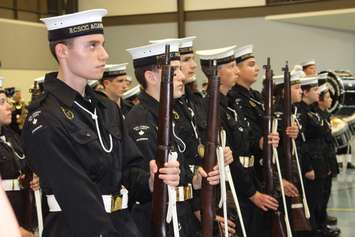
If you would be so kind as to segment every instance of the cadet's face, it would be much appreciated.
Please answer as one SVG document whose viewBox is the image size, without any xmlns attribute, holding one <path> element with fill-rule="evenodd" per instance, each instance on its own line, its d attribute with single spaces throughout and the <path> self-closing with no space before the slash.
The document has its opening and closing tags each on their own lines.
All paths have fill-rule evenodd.
<svg viewBox="0 0 355 237">
<path fill-rule="evenodd" d="M 323 101 L 319 101 L 318 103 L 323 107 L 327 109 L 329 109 L 331 107 L 332 103 L 332 99 L 329 92 L 330 91 L 326 92 L 323 98 Z"/>
<path fill-rule="evenodd" d="M 236 84 L 236 79 L 237 81 L 238 77 L 239 70 L 236 64 L 235 60 L 232 61 L 232 62 L 219 66 L 218 73 L 219 78 L 220 76 L 220 85 L 230 89 Z"/>
<path fill-rule="evenodd" d="M 174 98 L 180 98 L 184 93 L 184 85 L 185 77 L 181 70 L 181 66 L 180 61 L 176 60 L 172 61 L 171 60 L 171 65 L 173 70 L 174 70 L 173 84 L 174 92 L 173 91 Z"/>
<path fill-rule="evenodd" d="M 310 88 L 310 90 L 306 92 L 305 90 L 304 94 L 308 99 L 309 99 L 311 103 L 318 102 L 319 100 L 319 87 L 318 86 Z"/>
<path fill-rule="evenodd" d="M 240 80 L 248 84 L 252 84 L 253 83 L 257 80 L 258 74 L 260 69 L 256 62 L 255 58 L 251 58 L 242 62 L 237 65 L 239 70 L 239 80 Z"/>
<path fill-rule="evenodd" d="M 72 73 L 78 77 L 91 80 L 96 80 L 101 79 L 103 74 L 105 65 L 107 60 L 109 56 L 104 48 L 104 36 L 101 34 L 95 34 L 91 35 L 88 35 L 75 38 L 74 39 L 71 45 L 68 46 L 67 65 L 71 73 Z"/>
<path fill-rule="evenodd" d="M 8 100 L 5 94 L 4 93 L 0 93 L 0 126 L 9 125 L 11 122 L 11 106 L 8 102 Z"/>
<path fill-rule="evenodd" d="M 14 101 L 16 102 L 20 102 L 21 100 L 21 92 L 20 91 L 16 91 L 13 97 Z"/>
<path fill-rule="evenodd" d="M 291 99 L 292 103 L 296 103 L 301 101 L 302 99 L 302 91 L 301 86 L 300 84 L 296 84 L 291 86 Z"/>
<path fill-rule="evenodd" d="M 117 77 L 111 80 L 106 80 L 105 89 L 106 90 L 110 93 L 111 93 L 120 98 L 127 89 L 127 84 L 126 79 L 127 81 L 127 76 L 125 75 L 120 75 L 122 76 L 117 76 Z"/>
<path fill-rule="evenodd" d="M 192 54 L 186 54 L 180 56 L 181 60 L 181 70 L 185 77 L 185 83 L 187 83 L 192 82 L 195 78 L 195 73 L 197 66 L 197 65 L 194 59 L 194 55 Z"/>
<path fill-rule="evenodd" d="M 308 76 L 313 76 L 317 75 L 317 69 L 316 65 L 311 65 L 307 67 L 304 69 L 304 72 L 307 77 Z"/>
</svg>

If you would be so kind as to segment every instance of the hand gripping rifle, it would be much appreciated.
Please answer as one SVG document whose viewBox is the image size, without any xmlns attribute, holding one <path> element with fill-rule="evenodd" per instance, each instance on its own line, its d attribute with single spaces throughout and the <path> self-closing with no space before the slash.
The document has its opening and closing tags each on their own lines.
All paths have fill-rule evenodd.
<svg viewBox="0 0 355 237">
<path fill-rule="evenodd" d="M 274 191 L 273 168 L 273 159 L 275 158 L 278 168 L 279 168 L 277 153 L 276 149 L 268 142 L 268 135 L 273 131 L 275 131 L 277 123 L 273 123 L 273 91 L 272 72 L 270 62 L 270 57 L 267 60 L 267 65 L 264 66 L 266 75 L 265 76 L 265 103 L 264 126 L 264 140 L 263 144 L 264 160 L 263 162 L 264 170 L 265 190 L 267 195 L 273 196 Z M 281 218 L 282 214 L 279 210 L 274 211 L 270 211 L 272 219 L 272 237 L 284 237 L 288 236 L 287 233 L 290 233 L 289 227 L 286 233 L 285 224 Z M 283 192 L 282 180 L 280 186 Z M 281 175 L 280 172 L 278 172 L 280 179 Z"/>
<path fill-rule="evenodd" d="M 214 59 L 209 66 L 208 70 L 211 71 L 209 80 L 208 91 L 209 100 L 208 111 L 208 126 L 207 143 L 205 155 L 203 161 L 203 166 L 204 170 L 208 173 L 213 170 L 213 168 L 216 164 L 217 160 L 216 153 L 218 137 L 218 131 L 220 126 L 219 111 L 219 78 L 217 74 L 217 63 Z M 202 211 L 201 209 L 202 217 L 202 236 L 207 237 L 213 237 L 213 225 L 215 217 L 215 211 L 214 207 L 215 203 L 215 191 L 213 186 L 209 184 L 206 178 L 203 178 L 202 182 L 201 199 Z"/>
<path fill-rule="evenodd" d="M 309 218 L 310 216 L 307 201 L 305 195 L 301 171 L 298 158 L 297 149 L 295 141 L 288 136 L 283 129 L 282 133 L 285 164 L 286 164 L 285 169 L 285 178 L 290 182 L 294 183 L 294 184 L 298 183 L 297 187 L 301 187 L 302 192 L 302 196 L 294 197 L 291 198 L 291 210 L 292 222 L 293 230 L 298 231 L 310 231 L 311 229 Z M 287 61 L 285 67 L 283 68 L 284 74 L 284 93 L 283 124 L 284 129 L 291 126 L 292 108 L 291 95 L 291 78 Z M 292 160 L 293 156 L 296 161 L 299 178 L 299 182 L 293 182 L 294 178 L 292 174 Z"/>
<path fill-rule="evenodd" d="M 167 161 L 168 163 L 169 155 L 171 150 L 172 144 L 170 135 L 172 130 L 172 121 L 173 91 L 173 84 L 172 69 L 170 65 L 170 45 L 166 45 L 165 50 L 165 55 L 162 64 L 162 75 L 160 95 L 159 110 L 158 133 L 158 139 L 156 161 L 158 169 L 162 168 Z M 157 237 L 167 237 L 167 226 L 166 219 L 168 207 L 168 187 L 159 177 L 159 172 L 156 172 L 154 179 L 154 187 L 152 205 L 152 236 Z"/>
</svg>

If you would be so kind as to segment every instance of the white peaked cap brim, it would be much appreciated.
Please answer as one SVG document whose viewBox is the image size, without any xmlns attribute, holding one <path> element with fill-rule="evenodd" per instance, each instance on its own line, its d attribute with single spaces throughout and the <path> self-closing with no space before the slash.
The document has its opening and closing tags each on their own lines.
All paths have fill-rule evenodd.
<svg viewBox="0 0 355 237">
<path fill-rule="evenodd" d="M 237 48 L 235 51 L 235 57 L 238 58 L 248 54 L 252 54 L 253 52 L 253 45 L 249 44 L 251 45 L 247 45 Z"/>
<path fill-rule="evenodd" d="M 34 81 L 38 83 L 43 83 L 45 79 L 45 76 L 40 76 L 42 77 L 35 78 Z"/>
<path fill-rule="evenodd" d="M 109 64 L 105 66 L 105 71 L 108 72 L 121 71 L 125 71 L 127 68 L 128 63 L 122 63 L 120 64 Z"/>
<path fill-rule="evenodd" d="M 150 40 L 149 43 L 166 43 L 176 40 L 180 41 L 179 42 L 179 48 L 193 47 L 193 40 L 197 37 L 195 36 L 189 36 L 191 37 L 179 38 L 171 38 L 155 40 Z"/>
<path fill-rule="evenodd" d="M 300 78 L 301 84 L 303 86 L 307 85 L 316 84 L 318 83 L 318 77 L 302 77 L 304 78 Z"/>
<path fill-rule="evenodd" d="M 136 86 L 131 89 L 127 91 L 123 94 L 122 98 L 125 99 L 129 98 L 137 94 L 141 91 L 140 86 L 141 85 L 138 85 Z"/>
<path fill-rule="evenodd" d="M 138 47 L 134 48 L 126 49 L 130 55 L 131 55 L 133 60 L 152 56 L 161 55 L 165 53 L 165 45 L 168 44 L 170 45 L 170 52 L 179 52 L 179 41 L 177 40 L 173 40 L 168 43 L 164 42 L 165 43 L 156 43 Z"/>
<path fill-rule="evenodd" d="M 60 29 L 77 25 L 94 22 L 100 22 L 102 21 L 102 17 L 106 15 L 108 10 L 104 9 L 93 9 L 91 10 L 83 11 L 75 13 L 58 16 L 46 18 L 41 18 L 40 20 L 45 23 L 46 26 L 49 31 L 53 30 Z"/>
<path fill-rule="evenodd" d="M 317 62 L 313 59 L 306 61 L 301 63 L 302 68 L 303 67 L 311 65 L 315 65 L 316 63 Z"/>
<path fill-rule="evenodd" d="M 319 93 L 321 93 L 325 91 L 330 89 L 330 86 L 328 82 L 327 82 L 323 84 L 319 87 Z"/>
<path fill-rule="evenodd" d="M 180 40 L 180 48 L 184 48 L 191 47 L 193 46 L 193 42 L 196 38 L 196 36 L 191 36 L 189 37 L 182 38 L 178 39 Z"/>
<path fill-rule="evenodd" d="M 206 50 L 202 50 L 196 51 L 196 54 L 199 55 L 200 59 L 203 60 L 216 60 L 226 58 L 234 55 L 234 51 L 236 47 L 236 45 L 232 45 L 234 46 L 229 46 L 227 47 L 214 49 Z"/>
</svg>

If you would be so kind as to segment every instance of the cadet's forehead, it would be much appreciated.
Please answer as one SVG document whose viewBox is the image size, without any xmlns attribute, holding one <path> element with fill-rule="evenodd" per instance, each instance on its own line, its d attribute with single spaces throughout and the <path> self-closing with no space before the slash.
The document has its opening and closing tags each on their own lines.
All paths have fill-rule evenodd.
<svg viewBox="0 0 355 237">
<path fill-rule="evenodd" d="M 170 63 L 171 66 L 180 66 L 180 60 L 172 60 Z"/>
</svg>

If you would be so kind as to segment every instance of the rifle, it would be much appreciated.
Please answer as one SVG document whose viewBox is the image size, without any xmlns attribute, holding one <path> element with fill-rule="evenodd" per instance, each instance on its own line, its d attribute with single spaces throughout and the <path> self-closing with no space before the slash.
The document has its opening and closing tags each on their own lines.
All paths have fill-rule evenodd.
<svg viewBox="0 0 355 237">
<path fill-rule="evenodd" d="M 210 75 L 208 87 L 209 104 L 208 107 L 208 129 L 206 150 L 203 161 L 203 168 L 207 173 L 213 170 L 213 168 L 216 164 L 217 159 L 216 154 L 218 134 L 220 120 L 219 117 L 219 78 L 217 74 L 217 63 L 214 59 L 209 66 L 207 70 L 211 71 Z M 214 207 L 215 203 L 215 198 L 214 187 L 208 183 L 207 179 L 203 178 L 202 183 L 201 198 L 202 210 L 201 208 L 202 226 L 202 236 L 207 237 L 213 237 L 213 227 L 215 216 L 215 211 Z"/>
<path fill-rule="evenodd" d="M 284 156 L 285 156 L 285 178 L 290 182 L 294 183 L 294 184 L 299 182 L 293 182 L 292 171 L 292 152 L 293 150 L 296 156 L 297 150 L 294 143 L 291 142 L 291 138 L 287 135 L 285 129 L 291 125 L 292 106 L 291 97 L 291 87 L 290 74 L 289 69 L 287 61 L 285 67 L 283 68 L 284 74 L 284 92 L 283 125 L 284 129 L 282 132 Z M 310 231 L 311 229 L 310 223 L 306 216 L 305 209 L 307 205 L 304 192 L 302 193 L 303 201 L 301 196 L 291 198 L 291 206 L 292 226 L 295 231 Z M 298 157 L 295 157 L 297 163 L 299 162 Z M 302 178 L 302 173 L 299 173 L 301 180 Z M 303 186 L 303 182 L 300 181 L 302 186 Z"/>
<path fill-rule="evenodd" d="M 160 95 L 158 130 L 158 139 L 156 161 L 158 169 L 162 168 L 167 161 L 168 163 L 169 154 L 172 145 L 171 142 L 172 120 L 171 113 L 172 115 L 173 95 L 173 90 L 172 69 L 170 65 L 170 45 L 165 45 L 165 55 L 162 64 L 162 75 Z M 167 186 L 159 177 L 159 172 L 156 172 L 154 179 L 154 188 L 152 204 L 152 236 L 157 237 L 163 237 L 167 236 L 167 226 L 166 222 L 167 210 Z"/>
<path fill-rule="evenodd" d="M 265 103 L 264 126 L 264 134 L 263 151 L 264 155 L 263 160 L 264 172 L 265 188 L 266 194 L 272 196 L 274 191 L 273 172 L 273 162 L 272 164 L 273 156 L 273 149 L 272 145 L 268 141 L 268 135 L 271 133 L 273 125 L 273 91 L 272 72 L 270 62 L 270 58 L 267 58 L 267 65 L 264 65 L 265 71 Z M 282 214 L 279 210 L 275 211 L 270 211 L 270 215 L 272 216 L 272 237 L 286 237 L 285 225 L 281 218 Z"/>
</svg>

